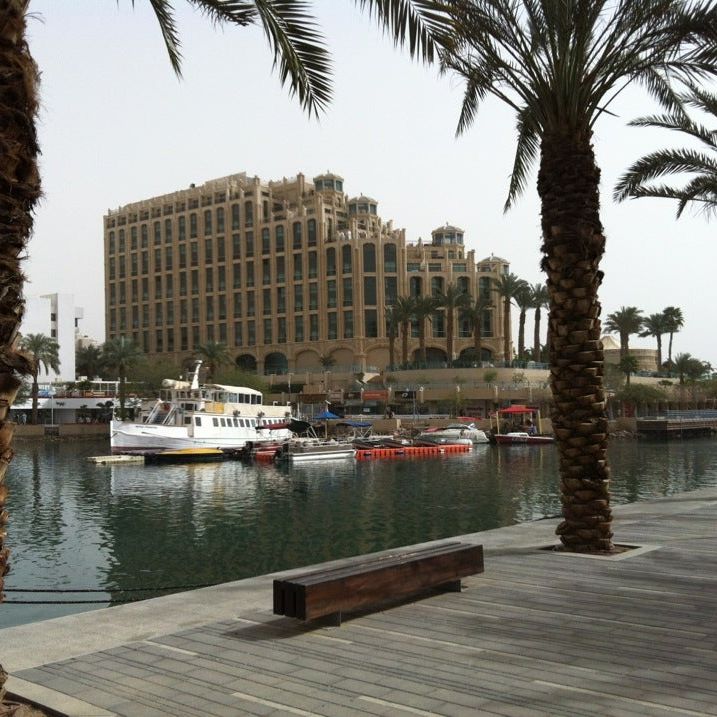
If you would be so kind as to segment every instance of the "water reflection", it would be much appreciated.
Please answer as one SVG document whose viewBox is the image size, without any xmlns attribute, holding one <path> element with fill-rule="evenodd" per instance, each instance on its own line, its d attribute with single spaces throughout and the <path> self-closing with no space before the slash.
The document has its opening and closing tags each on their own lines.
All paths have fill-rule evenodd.
<svg viewBox="0 0 717 717">
<path fill-rule="evenodd" d="M 99 587 L 107 592 L 98 596 L 124 600 L 138 595 L 127 590 L 221 582 L 330 559 L 493 528 L 560 513 L 555 447 L 514 446 L 503 448 L 480 446 L 469 454 L 370 461 L 337 460 L 295 466 L 247 465 L 235 462 L 170 466 L 98 466 L 87 463 L 84 457 L 108 452 L 105 443 L 18 443 L 18 454 L 9 471 L 11 521 L 9 529 L 13 568 L 7 587 Z M 656 445 L 632 441 L 613 442 L 610 447 L 613 502 L 634 501 L 717 483 L 717 442 L 708 440 Z M 0 607 L 0 627 L 81 610 L 88 606 L 26 607 L 7 605 Z M 10 593 L 8 599 L 29 599 L 34 596 Z"/>
</svg>

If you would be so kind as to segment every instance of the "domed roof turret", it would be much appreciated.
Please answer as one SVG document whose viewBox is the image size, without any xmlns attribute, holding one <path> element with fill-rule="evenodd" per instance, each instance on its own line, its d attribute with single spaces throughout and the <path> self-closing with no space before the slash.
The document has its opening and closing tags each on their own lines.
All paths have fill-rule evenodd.
<svg viewBox="0 0 717 717">
<path fill-rule="evenodd" d="M 352 215 L 365 215 L 369 214 L 373 215 L 377 215 L 377 201 L 374 199 L 361 194 L 359 197 L 355 197 L 348 200 L 349 214 Z"/>
<path fill-rule="evenodd" d="M 464 230 L 458 227 L 446 223 L 444 226 L 435 229 L 431 232 L 433 240 L 432 243 L 435 246 L 450 245 L 463 245 L 464 234 Z"/>
<path fill-rule="evenodd" d="M 332 173 L 327 170 L 327 172 L 314 177 L 313 181 L 316 191 L 330 191 L 343 192 L 343 177 L 336 174 Z"/>
</svg>

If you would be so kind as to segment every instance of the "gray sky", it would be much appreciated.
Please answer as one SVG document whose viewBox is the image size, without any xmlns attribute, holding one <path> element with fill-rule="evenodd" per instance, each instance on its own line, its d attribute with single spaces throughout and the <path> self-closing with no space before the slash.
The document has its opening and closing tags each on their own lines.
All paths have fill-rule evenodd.
<svg viewBox="0 0 717 717">
<path fill-rule="evenodd" d="M 407 230 L 408 241 L 430 238 L 431 230 L 448 221 L 465 229 L 467 245 L 481 258 L 494 253 L 511 261 L 511 270 L 531 283 L 541 281 L 539 208 L 534 176 L 526 194 L 508 215 L 502 213 L 515 146 L 514 117 L 493 99 L 484 104 L 472 129 L 462 137 L 454 138 L 463 92 L 461 81 L 414 62 L 396 48 L 350 0 L 316 0 L 315 7 L 334 58 L 335 91 L 332 106 L 320 120 L 308 119 L 271 71 L 271 55 L 259 28 L 217 30 L 205 19 L 176 2 L 183 43 L 183 81 L 173 75 L 150 4 L 139 0 L 133 12 L 130 0 L 32 0 L 29 28 L 30 48 L 41 70 L 41 114 L 39 122 L 44 199 L 38 211 L 26 269 L 30 280 L 25 293 L 72 292 L 85 311 L 83 331 L 100 339 L 104 337 L 102 219 L 107 209 L 240 171 L 269 180 L 304 172 L 309 178 L 328 169 L 344 176 L 348 195 L 366 194 L 378 200 L 380 216 Z M 717 256 L 714 225 L 693 212 L 676 221 L 674 204 L 665 200 L 641 200 L 615 205 L 610 197 L 616 179 L 632 160 L 659 147 L 687 145 L 684 139 L 674 133 L 625 127 L 628 120 L 657 110 L 650 100 L 637 91 L 626 91 L 596 128 L 595 147 L 602 174 L 602 218 L 608 238 L 602 292 L 603 315 L 632 304 L 650 315 L 671 304 L 682 308 L 687 324 L 675 338 L 673 353 L 688 352 L 717 366 L 717 339 L 711 329 Z M 632 346 L 654 347 L 653 339 L 631 339 Z"/>
</svg>

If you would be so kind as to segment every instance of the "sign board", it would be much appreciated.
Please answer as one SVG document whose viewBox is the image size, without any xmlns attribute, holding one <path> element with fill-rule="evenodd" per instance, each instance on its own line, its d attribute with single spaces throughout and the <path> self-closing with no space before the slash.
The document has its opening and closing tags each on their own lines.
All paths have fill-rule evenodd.
<svg viewBox="0 0 717 717">
<path fill-rule="evenodd" d="M 367 390 L 363 390 L 363 398 L 365 401 L 374 400 L 388 400 L 388 390 L 375 390 L 371 391 Z"/>
<path fill-rule="evenodd" d="M 416 390 L 406 390 L 404 391 L 395 391 L 394 393 L 396 400 L 412 400 L 416 398 Z"/>
</svg>

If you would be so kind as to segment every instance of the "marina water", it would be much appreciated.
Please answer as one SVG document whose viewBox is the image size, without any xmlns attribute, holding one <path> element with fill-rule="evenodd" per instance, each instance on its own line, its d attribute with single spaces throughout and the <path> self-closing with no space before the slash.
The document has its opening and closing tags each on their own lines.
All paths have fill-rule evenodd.
<svg viewBox="0 0 717 717">
<path fill-rule="evenodd" d="M 6 577 L 7 603 L 0 605 L 0 628 L 106 606 L 110 603 L 153 597 L 188 586 L 230 581 L 337 558 L 485 530 L 560 514 L 556 447 L 478 446 L 468 454 L 358 461 L 344 459 L 290 467 L 232 462 L 169 466 L 92 465 L 84 458 L 108 453 L 107 442 L 24 442 L 17 442 L 17 454 L 8 472 L 12 572 Z M 717 439 L 698 439 L 667 444 L 618 439 L 610 443 L 613 503 L 634 502 L 717 484 Z M 16 592 L 19 587 L 60 591 L 44 593 Z M 73 588 L 91 589 L 97 592 L 62 592 Z"/>
</svg>

